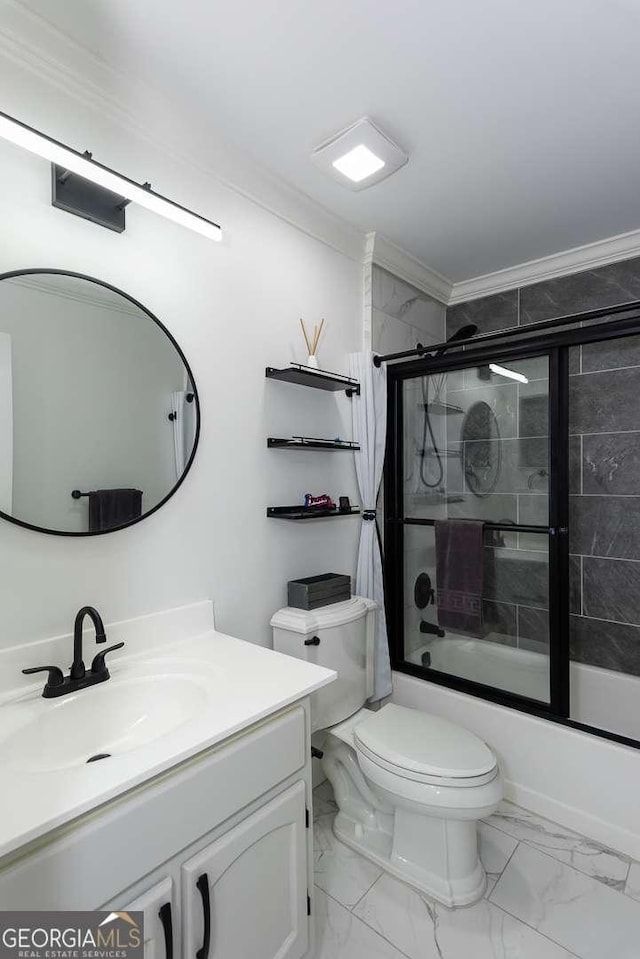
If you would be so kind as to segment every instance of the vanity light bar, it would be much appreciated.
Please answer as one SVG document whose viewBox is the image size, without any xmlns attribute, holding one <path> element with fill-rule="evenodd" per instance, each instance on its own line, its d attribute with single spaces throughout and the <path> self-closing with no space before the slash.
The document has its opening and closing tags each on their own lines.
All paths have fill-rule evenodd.
<svg viewBox="0 0 640 959">
<path fill-rule="evenodd" d="M 201 216 L 153 191 L 148 184 L 141 185 L 101 164 L 94 160 L 89 153 L 83 154 L 76 151 L 0 111 L 0 137 L 10 141 L 68 171 L 88 180 L 109 191 L 165 217 L 206 237 L 218 241 L 222 239 L 222 231 L 219 225 Z"/>
<path fill-rule="evenodd" d="M 529 382 L 528 378 L 525 375 L 518 372 L 491 362 L 488 367 L 492 372 L 525 384 Z"/>
</svg>

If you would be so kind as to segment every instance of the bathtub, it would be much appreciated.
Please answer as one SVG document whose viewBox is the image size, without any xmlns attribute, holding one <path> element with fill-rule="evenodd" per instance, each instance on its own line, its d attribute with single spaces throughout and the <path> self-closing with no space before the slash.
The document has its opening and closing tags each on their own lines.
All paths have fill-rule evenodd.
<svg viewBox="0 0 640 959">
<path fill-rule="evenodd" d="M 452 635 L 428 641 L 406 657 L 407 661 L 421 666 L 423 654 L 429 653 L 431 669 L 516 693 L 543 702 L 549 702 L 549 657 L 545 654 L 512 647 L 489 641 Z M 573 662 L 570 666 L 571 700 L 571 718 L 579 722 L 635 739 L 640 741 L 640 677 Z"/>
</svg>

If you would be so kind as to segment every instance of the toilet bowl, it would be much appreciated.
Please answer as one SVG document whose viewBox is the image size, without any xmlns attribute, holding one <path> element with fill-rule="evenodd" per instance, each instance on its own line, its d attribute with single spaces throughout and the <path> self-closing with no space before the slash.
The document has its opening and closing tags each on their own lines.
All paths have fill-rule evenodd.
<svg viewBox="0 0 640 959">
<path fill-rule="evenodd" d="M 337 837 L 382 868 L 448 906 L 465 906 L 483 897 L 487 880 L 478 855 L 477 821 L 496 811 L 504 791 L 498 762 L 492 750 L 472 732 L 439 717 L 390 703 L 375 711 L 363 707 L 371 693 L 375 604 L 356 596 L 350 601 L 311 611 L 285 608 L 273 616 L 274 649 L 335 669 L 339 679 L 311 696 L 312 729 L 325 731 L 323 768 L 332 785 L 338 809 L 333 828 Z"/>
<path fill-rule="evenodd" d="M 329 730 L 324 747 L 323 768 L 332 784 L 339 811 L 333 829 L 338 838 L 396 876 L 449 906 L 467 905 L 483 897 L 487 879 L 479 859 L 477 845 L 477 821 L 495 811 L 503 795 L 502 779 L 495 755 L 480 739 L 457 725 L 419 711 L 390 704 L 375 712 L 363 709 L 347 721 Z"/>
</svg>

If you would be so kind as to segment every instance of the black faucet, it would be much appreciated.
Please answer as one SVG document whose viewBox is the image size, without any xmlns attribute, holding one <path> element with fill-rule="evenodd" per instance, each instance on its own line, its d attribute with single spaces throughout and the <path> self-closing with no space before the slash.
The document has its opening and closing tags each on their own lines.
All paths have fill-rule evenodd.
<svg viewBox="0 0 640 959">
<path fill-rule="evenodd" d="M 23 669 L 22 672 L 27 675 L 47 670 L 49 675 L 42 694 L 44 698 L 55 698 L 80 689 L 106 681 L 110 676 L 105 660 L 107 653 L 123 647 L 123 642 L 111 646 L 97 654 L 93 659 L 90 670 L 86 671 L 83 659 L 83 625 L 86 615 L 92 620 L 95 630 L 97 643 L 106 643 L 106 634 L 101 616 L 94 607 L 86 606 L 80 609 L 76 616 L 74 626 L 74 656 L 69 675 L 65 676 L 58 666 L 46 666 Z"/>
<path fill-rule="evenodd" d="M 76 680 L 84 678 L 86 672 L 83 660 L 83 623 L 86 615 L 92 620 L 95 630 L 96 643 L 102 643 L 106 642 L 106 636 L 102 619 L 100 615 L 95 608 L 89 606 L 85 606 L 80 609 L 75 618 L 74 627 L 74 657 L 70 672 L 70 678 Z"/>
</svg>

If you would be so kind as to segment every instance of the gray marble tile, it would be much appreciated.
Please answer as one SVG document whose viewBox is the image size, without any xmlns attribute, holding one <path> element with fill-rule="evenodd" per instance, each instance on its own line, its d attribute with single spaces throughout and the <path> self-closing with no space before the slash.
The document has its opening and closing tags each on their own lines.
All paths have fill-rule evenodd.
<svg viewBox="0 0 640 959">
<path fill-rule="evenodd" d="M 509 802 L 504 801 L 497 812 L 486 821 L 491 825 L 505 832 L 513 838 L 533 846 L 564 863 L 607 885 L 617 889 L 623 889 L 626 881 L 630 862 L 628 858 L 598 843 L 587 839 L 581 835 Z"/>
<path fill-rule="evenodd" d="M 314 959 L 407 959 L 397 949 L 358 918 L 327 895 L 320 889 L 316 888 L 314 897 L 315 943 Z"/>
<path fill-rule="evenodd" d="M 522 468 L 534 471 L 534 474 L 537 478 L 543 474 L 539 471 L 545 470 L 545 474 L 548 469 L 548 452 L 549 442 L 547 437 L 532 437 L 518 439 L 520 453 L 519 454 L 519 461 Z M 539 483 L 537 479 L 534 488 L 539 488 Z"/>
<path fill-rule="evenodd" d="M 636 626 L 609 622 L 572 615 L 570 619 L 570 654 L 572 660 L 633 675 L 640 676 L 640 627 Z"/>
<path fill-rule="evenodd" d="M 447 308 L 446 321 L 447 337 L 451 336 L 455 331 L 466 324 L 473 323 L 477 325 L 479 333 L 493 332 L 517 326 L 518 322 L 518 294 L 516 289 L 502 293 L 455 305 Z"/>
<path fill-rule="evenodd" d="M 519 648 L 531 650 L 537 652 L 548 650 L 549 642 L 549 615 L 547 610 L 527 607 L 518 606 L 518 644 Z"/>
<path fill-rule="evenodd" d="M 582 613 L 582 561 L 580 556 L 576 555 L 570 555 L 569 560 L 569 600 L 570 612 L 578 614 Z"/>
<path fill-rule="evenodd" d="M 372 297 L 374 309 L 381 311 L 389 317 L 400 320 L 416 329 L 422 342 L 441 342 L 445 337 L 445 320 L 446 306 L 416 288 L 379 267 L 374 265 L 373 270 Z"/>
<path fill-rule="evenodd" d="M 532 395 L 522 395 L 522 391 L 519 387 L 519 435 L 523 437 L 546 437 L 549 432 L 549 406 L 547 393 L 536 393 Z"/>
<path fill-rule="evenodd" d="M 485 598 L 521 605 L 548 608 L 548 564 L 543 554 L 538 554 L 533 551 L 517 550 L 485 550 L 484 581 Z"/>
<path fill-rule="evenodd" d="M 314 823 L 314 877 L 316 885 L 347 908 L 352 908 L 381 874 L 382 870 L 338 840 L 333 833 L 333 814 L 320 816 Z"/>
<path fill-rule="evenodd" d="M 581 346 L 576 346 L 569 349 L 569 374 L 571 375 L 581 372 Z"/>
<path fill-rule="evenodd" d="M 631 865 L 625 888 L 625 894 L 640 902 L 640 863 L 634 861 Z"/>
<path fill-rule="evenodd" d="M 517 919 L 507 914 L 485 899 L 472 906 L 461 909 L 448 909 L 393 878 L 384 874 L 353 911 L 374 930 L 394 944 L 409 959 L 573 959 L 571 954 Z"/>
<path fill-rule="evenodd" d="M 600 433 L 610 431 L 636 430 L 640 417 L 640 367 L 637 368 L 572 376 L 569 380 L 569 417 L 570 433 Z"/>
<path fill-rule="evenodd" d="M 548 495 L 542 492 L 538 492 L 534 494 L 522 493 L 518 496 L 519 510 L 519 522 L 524 525 L 533 525 L 548 526 L 549 518 L 549 502 Z M 547 482 L 547 478 L 541 478 L 541 484 Z"/>
<path fill-rule="evenodd" d="M 448 487 L 451 491 L 470 492 L 474 489 L 480 492 L 491 488 L 491 494 L 529 493 L 544 494 L 548 487 L 548 458 L 546 438 L 517 439 L 517 438 L 496 440 L 479 439 L 457 444 L 448 444 L 449 449 L 459 451 L 461 455 L 448 465 L 452 485 Z"/>
<path fill-rule="evenodd" d="M 640 911 L 632 899 L 619 892 L 525 843 L 520 843 L 490 897 L 490 901 L 583 959 L 602 959 L 607 956 L 619 959 L 638 959 L 640 936 Z"/>
<path fill-rule="evenodd" d="M 583 557 L 583 611 L 586 616 L 623 623 L 640 624 L 640 563 L 631 561 Z"/>
<path fill-rule="evenodd" d="M 462 494 L 462 502 L 451 502 L 447 507 L 447 517 L 451 519 L 473 519 L 505 523 L 515 523 L 517 519 L 517 496 L 506 494 L 493 494 L 480 498 L 471 494 Z"/>
<path fill-rule="evenodd" d="M 590 496 L 570 496 L 570 548 L 572 552 L 584 555 L 640 560 L 640 496 Z M 639 618 L 635 621 L 640 622 L 640 599 L 639 602 Z"/>
<path fill-rule="evenodd" d="M 517 642 L 517 629 L 516 606 L 492 601 L 483 601 L 482 607 L 483 611 L 483 625 L 486 632 L 483 638 L 505 645 L 516 646 Z"/>
<path fill-rule="evenodd" d="M 503 439 L 517 436 L 517 389 L 515 383 L 492 384 L 474 389 L 447 390 L 447 402 L 462 409 L 462 415 L 450 415 L 446 417 L 447 441 L 452 443 L 467 439 L 482 439 L 488 436 L 494 438 L 499 435 Z M 493 416 L 488 413 L 481 404 L 488 406 Z M 472 407 L 474 412 L 468 415 Z"/>
<path fill-rule="evenodd" d="M 399 352 L 415 348 L 417 340 L 414 328 L 410 325 L 397 318 L 389 316 L 375 308 L 372 312 L 372 347 L 374 351 L 381 353 Z"/>
<path fill-rule="evenodd" d="M 582 369 L 583 373 L 636 366 L 640 366 L 640 336 L 636 335 L 622 338 L 582 345 Z"/>
<path fill-rule="evenodd" d="M 520 290 L 520 324 L 526 324 L 552 318 L 620 304 L 634 300 L 640 299 L 640 258 L 636 258 L 531 285 Z"/>
<path fill-rule="evenodd" d="M 583 490 L 584 494 L 640 495 L 640 431 L 622 433 L 616 432 L 601 435 L 584 435 L 583 440 Z"/>
<path fill-rule="evenodd" d="M 580 436 L 574 435 L 569 437 L 569 487 L 570 493 L 579 494 L 582 492 L 582 446 L 583 438 Z"/>
</svg>

